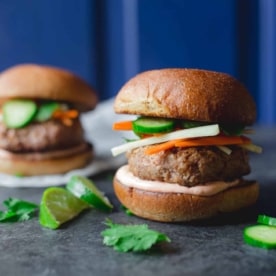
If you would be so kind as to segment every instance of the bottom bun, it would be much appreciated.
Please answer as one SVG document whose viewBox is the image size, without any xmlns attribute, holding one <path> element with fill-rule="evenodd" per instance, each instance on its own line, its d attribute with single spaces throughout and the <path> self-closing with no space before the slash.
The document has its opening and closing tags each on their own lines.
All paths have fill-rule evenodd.
<svg viewBox="0 0 276 276">
<path fill-rule="evenodd" d="M 85 146 L 77 147 L 75 149 L 65 150 L 56 151 L 52 153 L 19 154 L 15 154 L 6 152 L 0 155 L 0 173 L 4 173 L 12 175 L 33 176 L 39 175 L 60 174 L 65 173 L 71 170 L 81 168 L 88 164 L 92 160 L 93 154 L 93 147 L 89 144 L 85 144 Z"/>
<path fill-rule="evenodd" d="M 131 187 L 127 186 L 122 183 L 115 177 L 113 183 L 115 193 L 120 202 L 134 214 L 140 217 L 151 220 L 163 222 L 180 222 L 210 218 L 220 213 L 233 212 L 253 204 L 257 201 L 259 194 L 259 186 L 257 182 L 253 181 L 243 181 L 244 184 L 230 188 L 211 196 L 200 196 L 181 193 L 159 192 L 154 192 Z"/>
</svg>

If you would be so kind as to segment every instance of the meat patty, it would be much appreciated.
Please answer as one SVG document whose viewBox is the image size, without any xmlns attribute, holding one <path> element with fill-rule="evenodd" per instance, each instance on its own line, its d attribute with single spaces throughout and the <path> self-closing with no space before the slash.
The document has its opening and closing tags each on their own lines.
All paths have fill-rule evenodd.
<svg viewBox="0 0 276 276">
<path fill-rule="evenodd" d="M 6 127 L 3 123 L 0 123 L 0 148 L 13 152 L 40 152 L 58 149 L 63 149 L 78 145 L 84 141 L 83 134 L 83 129 L 79 120 L 73 120 L 73 124 L 69 126 L 64 125 L 60 120 L 51 120 L 41 123 L 33 123 L 23 128 L 15 129 L 10 129 Z"/>
<path fill-rule="evenodd" d="M 194 186 L 208 182 L 221 180 L 225 181 L 239 178 L 249 173 L 250 169 L 247 152 L 241 148 L 236 146 L 231 147 L 232 152 L 229 156 L 216 147 L 209 146 L 207 147 L 175 148 L 171 150 L 163 151 L 156 154 L 148 155 L 144 153 L 145 147 L 138 148 L 130 151 L 127 154 L 130 171 L 139 178 L 149 180 L 156 180 L 164 182 L 177 183 L 184 186 Z"/>
</svg>

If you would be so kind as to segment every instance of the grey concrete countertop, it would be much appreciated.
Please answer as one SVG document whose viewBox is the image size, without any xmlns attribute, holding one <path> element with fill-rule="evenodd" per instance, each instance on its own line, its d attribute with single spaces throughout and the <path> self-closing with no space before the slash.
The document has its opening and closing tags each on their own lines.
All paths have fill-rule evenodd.
<svg viewBox="0 0 276 276">
<path fill-rule="evenodd" d="M 120 209 L 120 205 L 113 193 L 112 186 L 112 178 L 113 172 L 105 172 L 92 178 L 95 182 L 109 197 L 116 207 L 115 211 L 110 214 L 101 213 L 95 210 L 89 210 L 76 219 L 57 230 L 44 229 L 39 225 L 37 217 L 25 222 L 5 224 L 0 224 L 0 275 L 44 275 L 141 275 L 145 276 L 160 275 L 276 275 L 276 250 L 265 250 L 246 245 L 243 241 L 242 231 L 247 225 L 254 224 L 259 213 L 276 216 L 276 129 L 259 128 L 253 140 L 264 147 L 264 153 L 260 155 L 254 154 L 250 155 L 252 172 L 248 177 L 258 179 L 261 187 L 260 197 L 256 205 L 248 209 L 229 215 L 220 216 L 211 220 L 192 223 L 184 223 L 170 224 L 147 221 L 133 216 L 128 216 Z M 166 233 L 171 239 L 171 243 L 159 245 L 147 253 L 119 253 L 110 248 L 103 245 L 100 232 L 105 229 L 104 221 L 108 217 L 117 223 L 147 223 L 151 228 Z M 0 202 L 10 197 L 15 197 L 39 203 L 43 192 L 44 188 L 8 188 L 0 187 Z"/>
</svg>

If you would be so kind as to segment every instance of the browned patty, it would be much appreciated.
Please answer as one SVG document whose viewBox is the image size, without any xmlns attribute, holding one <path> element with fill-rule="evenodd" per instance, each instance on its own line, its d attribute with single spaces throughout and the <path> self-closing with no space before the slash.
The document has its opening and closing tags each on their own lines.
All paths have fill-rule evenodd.
<svg viewBox="0 0 276 276">
<path fill-rule="evenodd" d="M 231 147 L 232 152 L 229 156 L 216 147 L 213 147 L 208 147 L 175 148 L 171 150 L 163 151 L 156 154 L 146 155 L 144 151 L 146 147 L 138 148 L 128 152 L 127 155 L 129 166 L 132 173 L 142 179 L 152 180 L 156 180 L 164 182 L 177 183 L 184 186 L 194 186 L 208 182 L 222 180 L 227 181 L 242 177 L 250 172 L 250 169 L 247 152 L 241 148 L 236 146 Z"/>
<path fill-rule="evenodd" d="M 0 123 L 0 148 L 10 151 L 15 152 L 27 152 L 46 151 L 71 147 L 79 144 L 84 141 L 83 134 L 83 129 L 79 120 L 74 120 L 72 126 L 68 126 L 64 125 L 61 121 L 57 120 L 50 120 L 43 123 L 33 123 L 23 128 L 15 129 L 9 129 L 2 123 Z"/>
</svg>

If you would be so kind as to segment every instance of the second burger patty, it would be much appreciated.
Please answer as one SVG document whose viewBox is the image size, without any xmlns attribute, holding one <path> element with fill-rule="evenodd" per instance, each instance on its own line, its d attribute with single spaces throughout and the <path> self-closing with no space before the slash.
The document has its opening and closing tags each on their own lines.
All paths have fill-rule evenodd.
<svg viewBox="0 0 276 276">
<path fill-rule="evenodd" d="M 60 149 L 65 149 L 71 147 L 76 146 L 80 144 L 84 141 L 83 134 L 83 129 L 79 120 L 75 119 L 70 127 L 63 124 L 60 120 L 51 120 L 41 123 L 33 123 L 23 128 L 15 129 L 9 129 L 2 123 L 0 123 L 0 148 L 13 152 L 41 152 Z"/>
<path fill-rule="evenodd" d="M 208 182 L 217 181 L 230 181 L 241 177 L 251 172 L 250 169 L 247 152 L 241 148 L 236 146 L 231 147 L 232 152 L 229 156 L 216 147 L 208 146 L 204 147 L 178 148 L 160 152 L 156 154 L 148 155 L 144 153 L 146 147 L 143 147 L 132 150 L 127 153 L 128 162 L 130 171 L 136 176 L 142 179 L 149 180 L 155 180 L 164 182 L 175 183 L 185 186 L 194 186 Z"/>
</svg>

